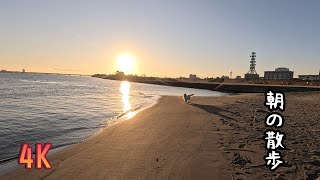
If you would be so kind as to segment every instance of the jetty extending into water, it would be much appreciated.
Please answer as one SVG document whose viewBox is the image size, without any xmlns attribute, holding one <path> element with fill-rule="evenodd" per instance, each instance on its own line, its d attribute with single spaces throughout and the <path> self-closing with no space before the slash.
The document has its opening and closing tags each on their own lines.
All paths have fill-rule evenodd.
<svg viewBox="0 0 320 180">
<path fill-rule="evenodd" d="M 278 85 L 246 84 L 222 83 L 200 83 L 194 82 L 172 81 L 165 81 L 167 82 L 159 81 L 145 81 L 139 83 L 143 83 L 152 84 L 180 87 L 183 87 L 200 89 L 204 89 L 223 92 L 234 93 L 256 93 L 265 92 L 272 88 L 273 91 L 292 92 L 297 92 L 316 91 L 320 91 L 320 87 L 318 86 L 305 86 L 283 85 Z"/>
</svg>

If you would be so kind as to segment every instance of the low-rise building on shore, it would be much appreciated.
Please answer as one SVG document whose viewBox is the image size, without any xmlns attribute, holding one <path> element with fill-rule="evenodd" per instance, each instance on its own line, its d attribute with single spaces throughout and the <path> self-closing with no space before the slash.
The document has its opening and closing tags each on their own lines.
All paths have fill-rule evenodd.
<svg viewBox="0 0 320 180">
<path fill-rule="evenodd" d="M 281 67 L 277 68 L 276 67 L 275 71 L 265 71 L 264 74 L 264 79 L 269 80 L 292 80 L 293 78 L 293 76 L 294 72 L 289 70 L 289 68 Z"/>
<path fill-rule="evenodd" d="M 189 77 L 190 80 L 195 80 L 193 81 L 197 80 L 197 76 L 194 74 L 190 74 Z"/>
<path fill-rule="evenodd" d="M 298 78 L 301 80 L 318 81 L 320 81 L 320 74 L 318 75 L 298 75 Z"/>
</svg>

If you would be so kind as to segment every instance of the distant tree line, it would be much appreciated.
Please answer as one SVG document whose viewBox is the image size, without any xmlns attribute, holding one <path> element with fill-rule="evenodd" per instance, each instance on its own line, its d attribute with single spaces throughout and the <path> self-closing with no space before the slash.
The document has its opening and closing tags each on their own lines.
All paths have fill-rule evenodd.
<svg viewBox="0 0 320 180">
<path fill-rule="evenodd" d="M 130 75 L 125 75 L 125 73 L 121 71 L 117 71 L 113 74 L 108 74 L 110 75 L 102 74 L 96 74 L 91 77 L 103 78 L 102 79 L 118 80 L 123 81 L 123 80 L 133 82 L 143 82 L 160 81 L 177 81 L 176 79 L 172 78 L 166 78 L 152 77 L 148 77 L 145 75 L 141 76 L 129 74 Z"/>
</svg>

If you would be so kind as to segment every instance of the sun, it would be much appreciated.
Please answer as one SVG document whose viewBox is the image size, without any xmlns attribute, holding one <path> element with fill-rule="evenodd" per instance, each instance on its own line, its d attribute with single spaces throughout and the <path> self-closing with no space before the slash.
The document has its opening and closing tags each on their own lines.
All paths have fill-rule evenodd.
<svg viewBox="0 0 320 180">
<path fill-rule="evenodd" d="M 123 53 L 121 54 L 117 57 L 117 70 L 124 72 L 126 74 L 128 74 L 133 73 L 135 64 L 136 57 L 129 53 Z"/>
</svg>

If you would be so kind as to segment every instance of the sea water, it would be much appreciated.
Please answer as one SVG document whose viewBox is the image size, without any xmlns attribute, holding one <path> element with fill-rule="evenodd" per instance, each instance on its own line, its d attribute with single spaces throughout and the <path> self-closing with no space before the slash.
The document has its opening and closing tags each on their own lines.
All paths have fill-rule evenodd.
<svg viewBox="0 0 320 180">
<path fill-rule="evenodd" d="M 193 93 L 197 96 L 221 96 L 226 94 L 218 92 L 203 90 L 136 83 L 107 80 L 83 76 L 75 76 L 40 74 L 23 73 L 0 73 L 0 162 L 3 164 L 13 159 L 17 158 L 22 143 L 27 143 L 31 144 L 40 143 L 53 143 L 52 148 L 57 148 L 80 142 L 96 132 L 103 127 L 110 121 L 117 121 L 118 119 L 129 118 L 133 116 L 135 111 L 155 103 L 161 95 L 177 95 L 181 96 L 185 93 L 189 94 Z"/>
</svg>

